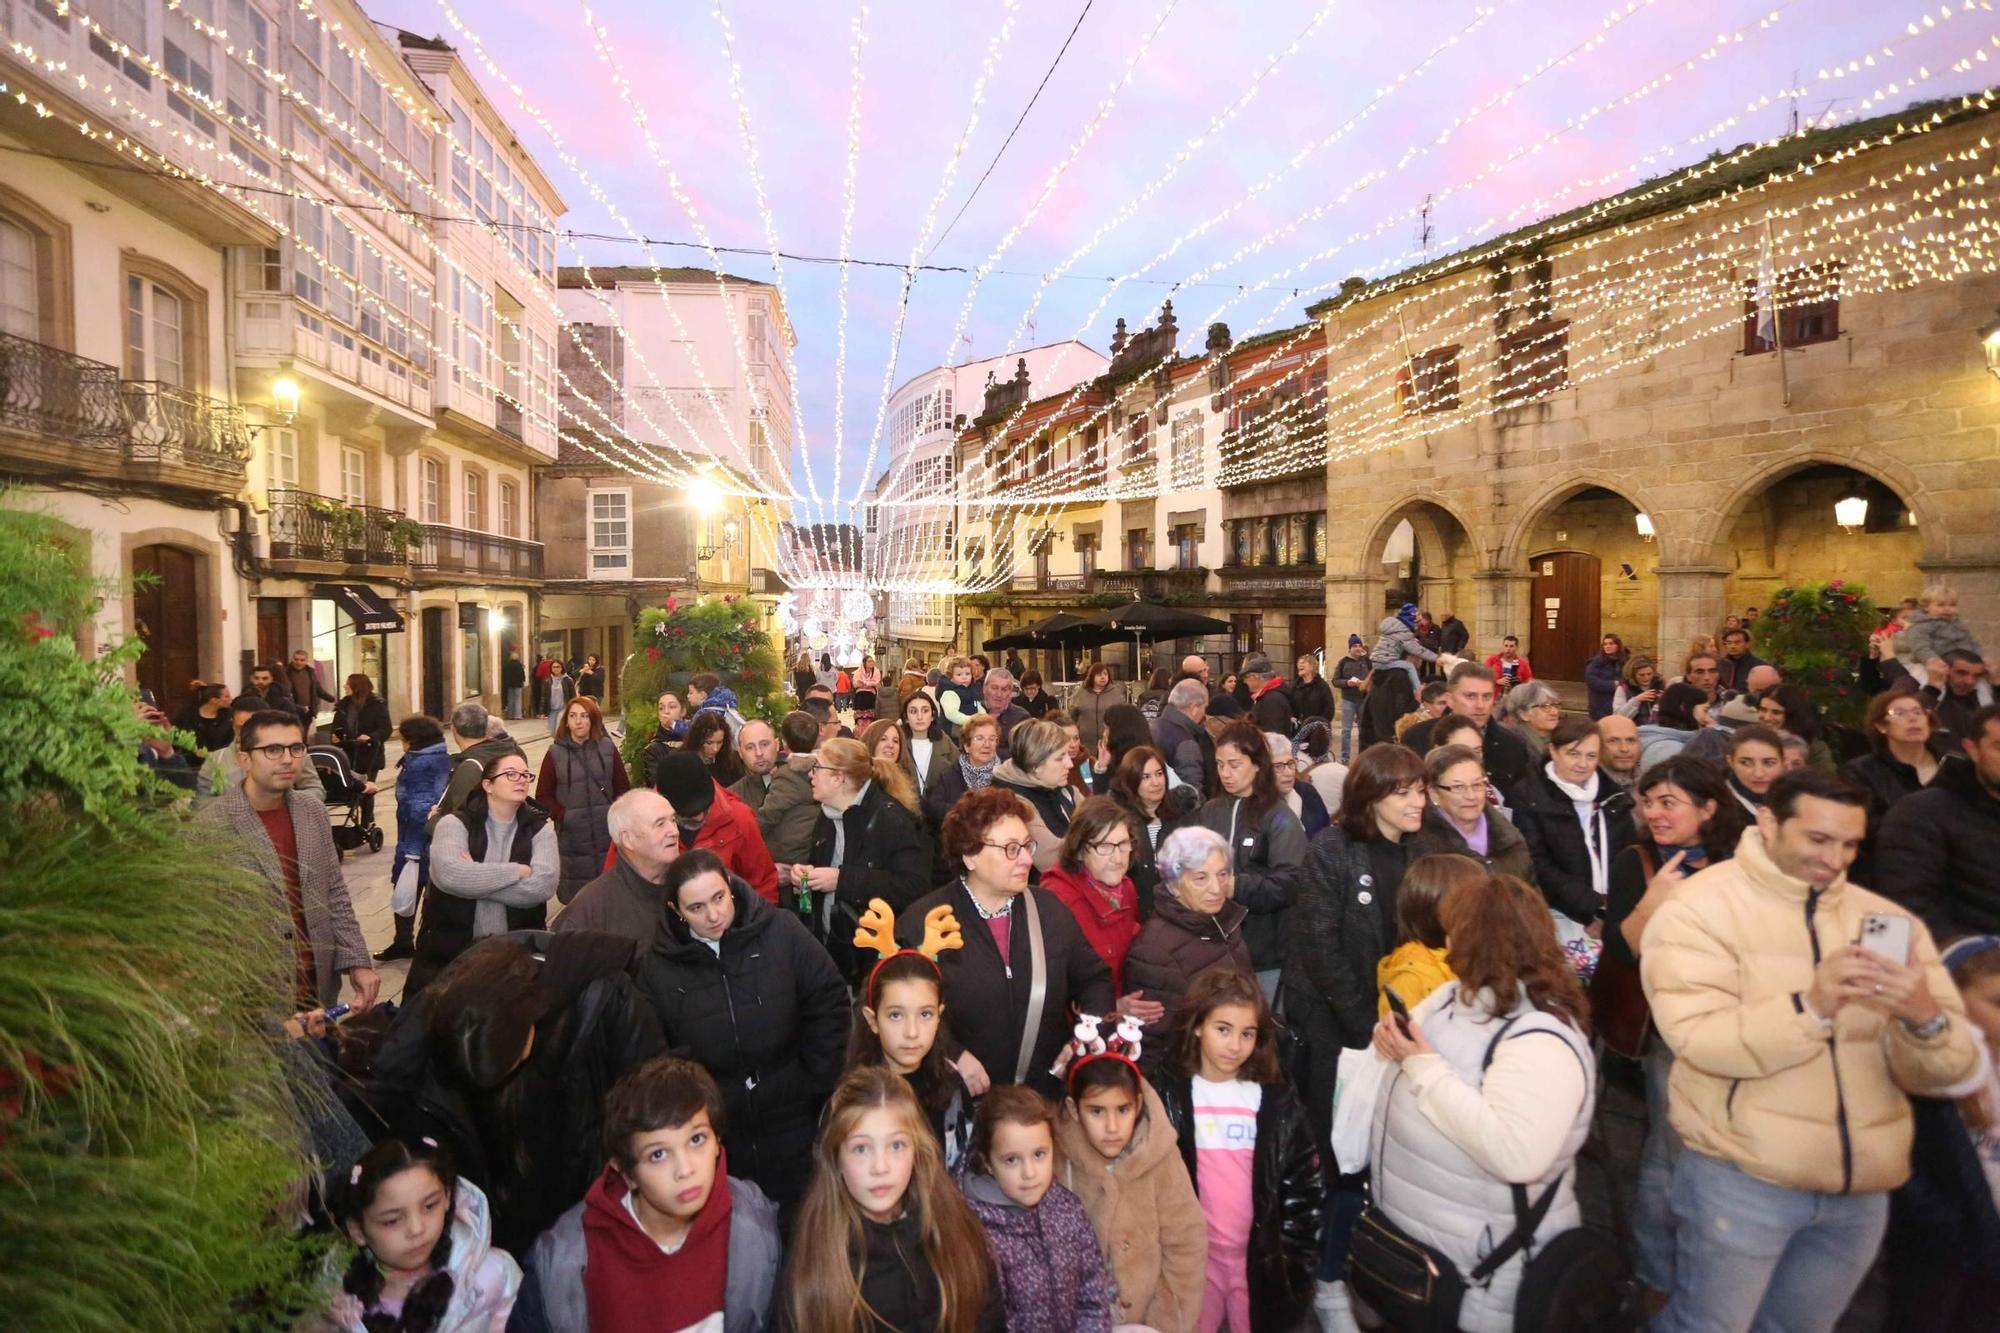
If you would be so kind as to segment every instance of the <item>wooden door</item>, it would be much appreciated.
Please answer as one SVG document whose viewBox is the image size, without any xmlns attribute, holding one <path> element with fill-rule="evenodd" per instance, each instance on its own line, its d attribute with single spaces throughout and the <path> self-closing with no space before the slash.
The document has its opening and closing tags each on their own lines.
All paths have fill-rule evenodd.
<svg viewBox="0 0 2000 1333">
<path fill-rule="evenodd" d="M 1565 681 L 1582 681 L 1585 663 L 1599 650 L 1601 637 L 1601 578 L 1599 558 L 1586 553 L 1565 551 L 1537 555 L 1531 559 L 1533 578 L 1530 618 L 1522 647 L 1537 677 Z"/>
<path fill-rule="evenodd" d="M 158 705 L 170 715 L 177 712 L 188 696 L 190 683 L 199 674 L 198 611 L 197 595 L 200 560 L 196 555 L 172 546 L 154 545 L 137 548 L 133 555 L 135 629 L 146 645 L 136 669 L 140 687 L 152 690 Z"/>
<path fill-rule="evenodd" d="M 272 597 L 259 597 L 257 605 L 257 660 L 264 663 L 289 662 L 287 599 Z"/>
<path fill-rule="evenodd" d="M 1295 614 L 1291 616 L 1292 632 L 1292 654 L 1294 659 L 1323 651 L 1325 647 L 1325 614 Z M 1280 664 L 1288 678 L 1294 663 Z"/>
</svg>

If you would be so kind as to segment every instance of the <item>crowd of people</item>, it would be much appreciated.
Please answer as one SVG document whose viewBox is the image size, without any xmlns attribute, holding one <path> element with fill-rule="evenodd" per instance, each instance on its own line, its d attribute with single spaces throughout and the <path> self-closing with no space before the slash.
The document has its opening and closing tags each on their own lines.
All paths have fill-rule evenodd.
<svg viewBox="0 0 2000 1333">
<path fill-rule="evenodd" d="M 1063 694 L 1021 662 L 794 663 L 795 708 L 776 722 L 744 717 L 718 676 L 702 673 L 654 700 L 658 726 L 630 768 L 605 730 L 598 665 L 523 668 L 553 735 L 539 763 L 478 703 L 397 725 L 395 939 L 369 957 L 306 752 L 319 702 L 362 776 L 380 775 L 390 718 L 362 676 L 339 698 L 261 667 L 238 696 L 209 686 L 189 705 L 208 755 L 197 817 L 234 828 L 293 922 L 295 1038 L 325 1055 L 326 1090 L 372 1147 L 328 1166 L 317 1195 L 345 1249 L 327 1327 L 363 1330 L 1196 1330 L 1833 1329 L 1880 1256 L 1890 1328 L 1987 1328 L 2000 1284 L 2000 707 L 1948 589 L 1930 588 L 1870 641 L 1863 734 L 1839 734 L 1736 616 L 1669 666 L 1607 635 L 1576 713 L 1507 638 L 1482 660 L 1460 621 L 1402 606 L 1328 669 L 1311 653 L 1288 676 L 1260 655 L 1223 677 L 1200 655 L 1134 683 L 1096 662 Z M 1647 1130 L 1631 1159 L 1604 1158 L 1615 1215 L 1589 1218 L 1578 1186 L 1610 1084 L 1638 1089 Z M 399 1005 L 377 1005 L 381 961 L 410 960 Z"/>
</svg>

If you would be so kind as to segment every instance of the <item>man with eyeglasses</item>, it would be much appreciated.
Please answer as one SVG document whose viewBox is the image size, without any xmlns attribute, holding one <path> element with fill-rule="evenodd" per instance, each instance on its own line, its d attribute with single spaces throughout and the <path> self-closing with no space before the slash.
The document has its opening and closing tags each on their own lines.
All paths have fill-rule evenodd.
<svg viewBox="0 0 2000 1333">
<path fill-rule="evenodd" d="M 235 830 L 245 845 L 248 864 L 282 897 L 288 912 L 296 966 L 296 1002 L 304 1010 L 323 1008 L 338 1001 L 342 973 L 352 982 L 355 1009 L 365 1010 L 374 1004 L 380 983 L 356 918 L 333 840 L 327 809 L 319 797 L 294 789 L 307 753 L 303 730 L 294 711 L 266 709 L 250 713 L 239 728 L 236 755 L 243 779 L 197 811 L 197 820 Z"/>
<path fill-rule="evenodd" d="M 243 782 L 243 768 L 239 760 L 238 742 L 232 740 L 231 744 L 211 753 L 205 761 L 198 777 L 194 799 L 195 808 L 200 809 Z M 234 731 L 239 737 L 247 719 L 270 706 L 256 694 L 244 694 L 231 702 L 231 717 Z M 293 790 L 311 794 L 324 802 L 324 787 L 315 767 L 308 761 L 298 765 Z"/>
</svg>

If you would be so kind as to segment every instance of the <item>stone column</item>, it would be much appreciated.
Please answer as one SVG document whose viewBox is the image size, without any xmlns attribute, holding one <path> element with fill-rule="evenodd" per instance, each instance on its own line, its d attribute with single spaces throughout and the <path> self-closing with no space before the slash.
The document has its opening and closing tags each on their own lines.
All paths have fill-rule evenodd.
<svg viewBox="0 0 2000 1333">
<path fill-rule="evenodd" d="M 1700 565 L 1669 566 L 1663 563 L 1654 570 L 1658 581 L 1658 640 L 1655 646 L 1663 677 L 1678 675 L 1683 655 L 1696 635 L 1716 635 L 1727 613 L 1724 584 L 1730 571 L 1724 567 Z"/>
<path fill-rule="evenodd" d="M 1466 654 L 1480 660 L 1499 651 L 1503 637 L 1512 633 L 1521 639 L 1523 654 L 1532 660 L 1533 627 L 1530 604 L 1533 576 L 1525 572 L 1488 568 L 1473 571 L 1476 603 L 1469 617 L 1463 615 L 1472 636 Z"/>
<path fill-rule="evenodd" d="M 1326 635 L 1329 654 L 1337 661 L 1339 654 L 1344 654 L 1348 634 L 1359 633 L 1366 643 L 1372 644 L 1374 629 L 1382 618 L 1383 597 L 1386 584 L 1379 575 L 1340 573 L 1326 576 Z"/>
</svg>

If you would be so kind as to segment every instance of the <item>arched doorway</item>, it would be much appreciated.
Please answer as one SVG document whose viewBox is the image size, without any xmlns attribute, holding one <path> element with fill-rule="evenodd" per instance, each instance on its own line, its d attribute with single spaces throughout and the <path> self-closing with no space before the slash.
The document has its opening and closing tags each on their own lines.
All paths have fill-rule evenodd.
<svg viewBox="0 0 2000 1333">
<path fill-rule="evenodd" d="M 158 705 L 170 714 L 178 710 L 187 695 L 189 683 L 200 674 L 199 627 L 199 592 L 203 557 L 173 545 L 157 544 L 134 548 L 132 556 L 134 630 L 146 645 L 135 671 L 141 688 L 151 690 Z"/>
<path fill-rule="evenodd" d="M 1892 606 L 1902 597 L 1915 595 L 1925 580 L 1917 565 L 1924 552 L 1924 539 L 1908 500 L 1885 482 L 1839 463 L 1812 463 L 1780 476 L 1744 500 L 1723 538 L 1726 567 L 1731 571 L 1724 580 L 1724 614 L 1745 615 L 1751 609 L 1766 606 L 1776 589 L 1802 581 L 1839 578 L 1865 589 L 1877 606 Z M 1836 511 L 1843 500 L 1851 503 L 1845 514 Z M 1858 514 L 1851 501 L 1864 502 Z M 1860 519 L 1842 526 L 1841 518 Z"/>
<path fill-rule="evenodd" d="M 1582 682 L 1585 663 L 1599 651 L 1604 634 L 1616 634 L 1631 652 L 1657 653 L 1659 597 L 1655 573 L 1659 557 L 1650 522 L 1641 523 L 1641 508 L 1625 495 L 1604 485 L 1581 483 L 1541 509 L 1519 532 L 1517 547 L 1530 580 L 1525 624 L 1500 631 L 1518 636 L 1538 678 L 1559 682 Z"/>
<path fill-rule="evenodd" d="M 1364 609 L 1375 618 L 1408 601 L 1437 617 L 1451 611 L 1464 618 L 1475 603 L 1472 575 L 1476 567 L 1475 549 L 1469 533 L 1458 517 L 1443 505 L 1427 500 L 1413 500 L 1396 506 L 1378 521 L 1364 553 L 1364 571 L 1379 578 L 1379 596 Z M 1373 622 L 1356 628 L 1366 638 L 1372 638 Z"/>
</svg>

